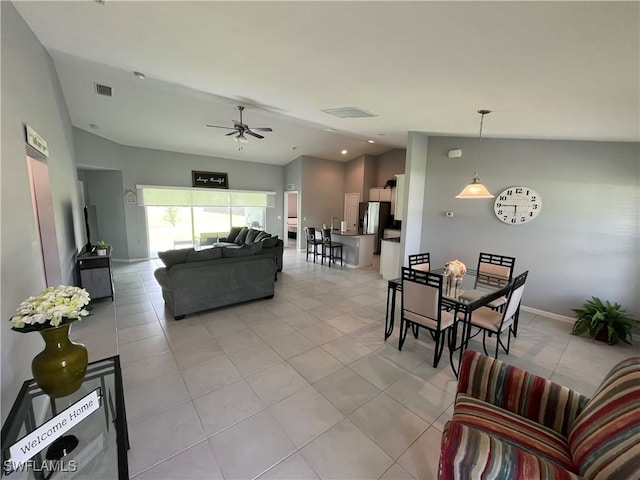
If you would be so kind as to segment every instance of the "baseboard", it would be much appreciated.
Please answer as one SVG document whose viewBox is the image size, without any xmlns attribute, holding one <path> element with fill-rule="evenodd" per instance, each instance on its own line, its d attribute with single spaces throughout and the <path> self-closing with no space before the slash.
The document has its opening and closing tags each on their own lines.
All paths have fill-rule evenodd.
<svg viewBox="0 0 640 480">
<path fill-rule="evenodd" d="M 561 321 L 567 323 L 573 324 L 576 320 L 575 318 L 546 311 L 534 308 L 521 305 L 521 310 L 548 318 Z M 636 342 L 640 342 L 640 333 L 632 333 L 632 341 Z"/>
<path fill-rule="evenodd" d="M 521 310 L 538 315 L 557 320 L 562 321 L 566 323 L 574 323 L 575 319 L 571 317 L 550 312 L 539 309 L 534 308 L 525 306 L 526 305 L 521 305 Z"/>
<path fill-rule="evenodd" d="M 153 260 L 153 259 L 146 257 L 142 257 L 144 258 L 132 258 L 128 259 L 120 258 L 112 258 L 113 263 L 114 262 L 129 263 L 147 261 Z"/>
</svg>

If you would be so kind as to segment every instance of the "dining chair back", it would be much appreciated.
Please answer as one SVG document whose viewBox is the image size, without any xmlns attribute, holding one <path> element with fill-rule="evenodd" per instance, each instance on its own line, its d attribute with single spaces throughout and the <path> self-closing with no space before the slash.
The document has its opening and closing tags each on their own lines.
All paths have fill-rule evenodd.
<svg viewBox="0 0 640 480">
<path fill-rule="evenodd" d="M 319 254 L 318 250 L 318 246 L 322 246 L 322 240 L 316 237 L 316 229 L 313 227 L 305 227 L 306 243 L 306 255 L 305 260 L 308 261 L 308 257 L 310 253 L 313 255 L 313 262 L 316 263 L 316 258 Z"/>
<path fill-rule="evenodd" d="M 476 285 L 484 285 L 494 287 L 502 287 L 511 282 L 512 278 L 513 270 L 516 258 L 502 255 L 487 253 L 480 253 L 479 256 L 477 270 Z"/>
<path fill-rule="evenodd" d="M 434 369 L 438 365 L 445 343 L 446 333 L 450 334 L 447 341 L 451 342 L 455 323 L 453 314 L 442 310 L 442 299 L 443 279 L 441 275 L 410 268 L 402 267 L 402 286 L 401 319 L 399 341 L 399 351 L 403 347 L 409 327 L 412 327 L 414 335 L 417 339 L 420 326 L 427 329 L 436 343 L 433 362 Z"/>
<path fill-rule="evenodd" d="M 499 347 L 502 347 L 506 354 L 509 353 L 511 333 L 514 333 L 514 325 L 516 325 L 522 298 L 527 277 L 529 272 L 525 272 L 517 276 L 509 286 L 506 296 L 507 300 L 505 307 L 502 312 L 497 311 L 489 307 L 481 307 L 471 312 L 470 320 L 471 326 L 479 329 L 476 335 L 482 331 L 483 337 L 483 347 L 485 354 L 489 355 L 486 348 L 486 336 L 496 334 L 496 346 L 494 358 L 498 357 Z M 506 330 L 508 337 L 506 346 L 501 340 L 501 336 Z"/>
<path fill-rule="evenodd" d="M 333 260 L 334 264 L 338 258 L 341 262 L 341 266 L 343 266 L 343 244 L 338 242 L 333 242 L 331 236 L 331 229 L 322 229 L 322 245 L 321 264 L 323 264 L 325 258 L 328 258 L 328 264 L 330 268 Z"/>
<path fill-rule="evenodd" d="M 430 252 L 424 253 L 412 254 L 408 256 L 408 260 L 409 268 L 417 270 L 427 271 L 426 272 L 430 271 Z"/>
</svg>

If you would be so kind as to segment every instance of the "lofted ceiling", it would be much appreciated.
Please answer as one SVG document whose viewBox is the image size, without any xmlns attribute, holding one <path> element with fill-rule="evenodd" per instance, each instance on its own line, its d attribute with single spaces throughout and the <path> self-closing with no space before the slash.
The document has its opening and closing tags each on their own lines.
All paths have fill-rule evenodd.
<svg viewBox="0 0 640 480">
<path fill-rule="evenodd" d="M 480 107 L 494 111 L 485 120 L 483 136 L 490 137 L 640 142 L 640 4 L 636 2 L 473 2 L 325 1 L 314 2 L 120 1 L 18 1 L 16 8 L 54 60 L 73 126 L 121 144 L 210 156 L 283 165 L 304 154 L 343 162 L 365 154 L 377 155 L 393 148 L 405 148 L 408 130 L 435 135 L 477 136 Z M 251 138 L 241 151 L 224 129 L 207 128 L 205 124 L 230 125 L 239 118 L 237 105 L 245 105 L 244 122 L 253 127 L 273 127 L 262 140 Z M 341 107 L 358 107 L 376 115 L 363 118 L 339 118 L 321 110 Z M 96 95 L 95 84 L 112 86 L 113 97 Z M 144 81 L 133 76 L 133 70 L 146 74 Z"/>
</svg>

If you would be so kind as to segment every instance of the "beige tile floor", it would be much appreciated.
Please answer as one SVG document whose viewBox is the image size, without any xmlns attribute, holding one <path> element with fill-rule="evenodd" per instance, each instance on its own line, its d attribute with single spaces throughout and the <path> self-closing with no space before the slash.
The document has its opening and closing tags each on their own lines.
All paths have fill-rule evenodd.
<svg viewBox="0 0 640 480">
<path fill-rule="evenodd" d="M 78 323 L 73 336 L 88 345 L 92 360 L 119 353 L 122 364 L 130 439 L 129 464 L 131 477 L 138 479 L 431 479 L 436 477 L 441 431 L 452 413 L 456 382 L 445 356 L 436 370 L 430 366 L 434 347 L 425 331 L 418 340 L 409 337 L 402 352 L 397 351 L 397 329 L 387 342 L 383 341 L 386 283 L 375 269 L 330 268 L 305 261 L 303 253 L 285 249 L 284 270 L 279 276 L 274 298 L 198 314 L 177 322 L 165 311 L 160 291 L 152 274 L 159 261 L 114 265 L 116 300 L 98 300 L 93 317 Z M 512 341 L 511 353 L 500 358 L 590 395 L 606 372 L 620 359 L 638 352 L 637 345 L 611 347 L 569 334 L 571 324 L 522 312 L 518 338 Z"/>
</svg>

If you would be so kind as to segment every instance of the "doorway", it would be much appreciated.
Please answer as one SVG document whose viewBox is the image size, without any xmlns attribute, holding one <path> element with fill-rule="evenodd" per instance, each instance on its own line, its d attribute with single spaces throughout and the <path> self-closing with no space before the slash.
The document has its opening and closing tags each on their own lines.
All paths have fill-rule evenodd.
<svg viewBox="0 0 640 480">
<path fill-rule="evenodd" d="M 26 155 L 27 164 L 36 230 L 38 234 L 42 256 L 44 277 L 46 286 L 53 286 L 62 284 L 62 279 L 58 249 L 52 197 L 47 162 Z"/>
<path fill-rule="evenodd" d="M 284 244 L 286 248 L 293 248 L 300 249 L 299 214 L 299 196 L 297 191 L 286 191 L 284 194 L 284 235 L 285 237 Z"/>
<path fill-rule="evenodd" d="M 348 230 L 353 231 L 358 231 L 358 222 L 360 194 L 358 193 L 345 193 L 344 214 L 344 219 Z"/>
</svg>

